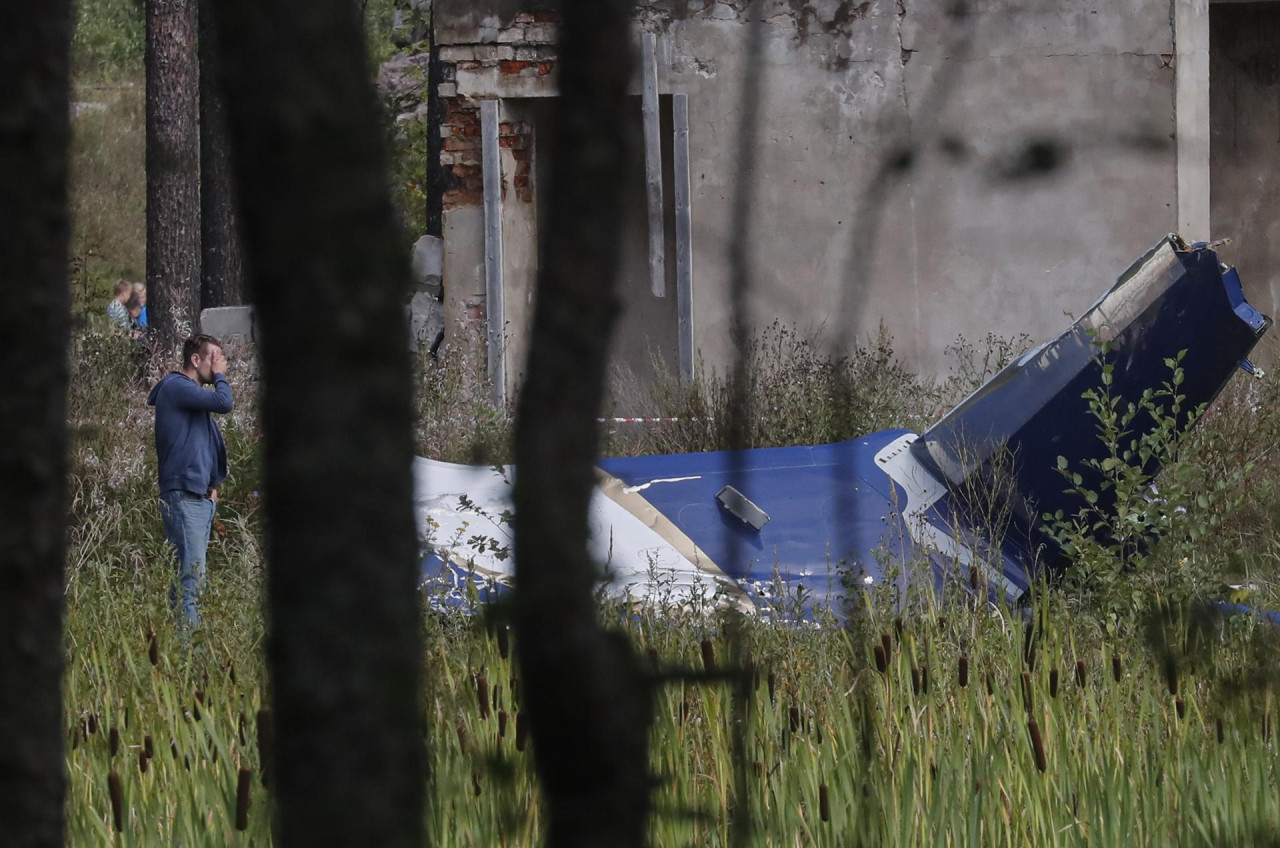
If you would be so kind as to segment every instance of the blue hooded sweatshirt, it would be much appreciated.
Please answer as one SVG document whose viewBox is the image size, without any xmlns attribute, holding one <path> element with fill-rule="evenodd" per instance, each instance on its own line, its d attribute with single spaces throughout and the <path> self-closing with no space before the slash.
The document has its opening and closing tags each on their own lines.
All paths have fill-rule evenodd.
<svg viewBox="0 0 1280 848">
<path fill-rule="evenodd" d="M 214 375 L 214 391 L 206 391 L 182 373 L 171 372 L 159 381 L 150 392 L 147 403 L 156 408 L 155 439 L 158 462 L 159 487 L 161 494 L 175 490 L 203 496 L 227 477 L 227 459 L 225 445 L 219 430 L 210 413 L 229 413 L 233 407 L 231 387 L 222 373 Z"/>
</svg>

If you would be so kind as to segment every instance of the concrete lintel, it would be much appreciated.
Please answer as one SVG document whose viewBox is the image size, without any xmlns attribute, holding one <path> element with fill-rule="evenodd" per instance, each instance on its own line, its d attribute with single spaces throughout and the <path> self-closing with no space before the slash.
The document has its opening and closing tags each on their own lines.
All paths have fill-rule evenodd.
<svg viewBox="0 0 1280 848">
<path fill-rule="evenodd" d="M 494 402 L 501 406 L 506 404 L 505 335 L 501 204 L 502 182 L 500 168 L 498 100 L 490 99 L 480 101 L 483 177 L 485 284 L 485 303 L 488 373 L 493 385 Z"/>
</svg>

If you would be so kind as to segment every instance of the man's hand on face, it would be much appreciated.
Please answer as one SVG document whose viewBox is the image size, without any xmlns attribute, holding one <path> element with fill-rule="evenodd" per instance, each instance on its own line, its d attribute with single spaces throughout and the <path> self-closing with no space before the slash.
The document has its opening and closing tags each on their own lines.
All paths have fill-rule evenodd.
<svg viewBox="0 0 1280 848">
<path fill-rule="evenodd" d="M 224 354 L 220 348 L 215 348 L 212 352 L 212 361 L 211 366 L 213 374 L 221 374 L 225 375 L 227 370 L 227 361 Z"/>
</svg>

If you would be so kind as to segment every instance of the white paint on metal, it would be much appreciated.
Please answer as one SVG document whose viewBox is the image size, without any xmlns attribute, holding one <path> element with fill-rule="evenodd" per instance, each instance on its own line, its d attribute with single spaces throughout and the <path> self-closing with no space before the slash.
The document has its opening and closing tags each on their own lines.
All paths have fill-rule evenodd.
<svg viewBox="0 0 1280 848">
<path fill-rule="evenodd" d="M 682 482 L 702 479 L 702 475 L 668 478 L 656 478 L 645 483 L 634 486 L 624 487 L 623 492 L 629 494 L 646 490 L 655 484 L 678 482 Z"/>
<path fill-rule="evenodd" d="M 1008 599 L 1014 602 L 1021 594 L 1021 589 L 1006 577 L 998 566 L 975 554 L 973 550 L 927 520 L 925 512 L 946 494 L 946 489 L 915 457 L 909 448 L 919 437 L 915 434 L 905 434 L 882 448 L 875 456 L 876 465 L 907 493 L 907 502 L 902 513 L 903 519 L 914 542 L 924 548 L 933 549 L 963 566 L 982 568 L 991 582 L 1002 587 Z"/>
</svg>

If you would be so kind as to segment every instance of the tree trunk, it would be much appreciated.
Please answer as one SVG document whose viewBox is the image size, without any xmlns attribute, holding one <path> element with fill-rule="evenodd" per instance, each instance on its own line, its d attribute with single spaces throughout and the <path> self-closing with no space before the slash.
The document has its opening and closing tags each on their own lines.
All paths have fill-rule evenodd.
<svg viewBox="0 0 1280 848">
<path fill-rule="evenodd" d="M 200 284 L 199 113 L 199 74 L 197 60 L 197 0 L 146 0 L 147 35 L 145 53 L 146 87 L 146 268 L 150 333 L 157 350 L 167 352 L 198 327 Z"/>
<path fill-rule="evenodd" d="M 268 660 L 277 731 L 273 785 L 279 839 L 293 845 L 418 845 L 423 839 L 426 757 L 421 701 L 422 623 L 418 600 L 418 549 L 412 505 L 412 386 L 405 306 L 410 278 L 407 253 L 397 238 L 376 101 L 350 0 L 312 0 L 302 15 L 290 0 L 217 0 L 223 81 L 247 261 L 261 332 L 269 622 Z"/>
<path fill-rule="evenodd" d="M 517 583 L 515 592 L 522 705 L 528 712 L 548 823 L 547 843 L 554 846 L 640 846 L 646 841 L 650 786 L 647 744 L 652 712 L 650 685 L 624 636 L 604 633 L 597 621 L 592 591 L 598 572 L 587 552 L 587 507 L 593 489 L 599 434 L 595 418 L 603 397 L 610 336 L 618 307 L 616 284 L 626 174 L 638 164 L 626 129 L 632 125 L 627 91 L 634 61 L 629 48 L 629 3 L 624 0 L 567 0 L 561 5 L 560 78 L 553 143 L 546 248 L 540 268 L 525 380 L 521 393 L 516 434 L 515 532 Z"/>
<path fill-rule="evenodd" d="M 200 0 L 199 10 L 201 246 L 202 250 L 200 307 L 205 308 L 240 305 L 246 302 L 245 294 L 243 252 L 236 213 L 225 111 L 220 89 L 217 83 L 219 52 L 212 18 L 214 10 L 210 0 Z"/>
<path fill-rule="evenodd" d="M 0 451 L 0 816 L 6 846 L 60 846 L 64 844 L 63 807 L 65 791 L 61 691 L 63 667 L 62 638 L 66 511 L 66 441 L 67 345 L 69 329 L 67 176 L 69 131 L 68 74 L 71 9 L 68 0 L 13 4 L 0 31 L 0 185 L 0 279 L 16 301 L 0 312 Z"/>
</svg>

